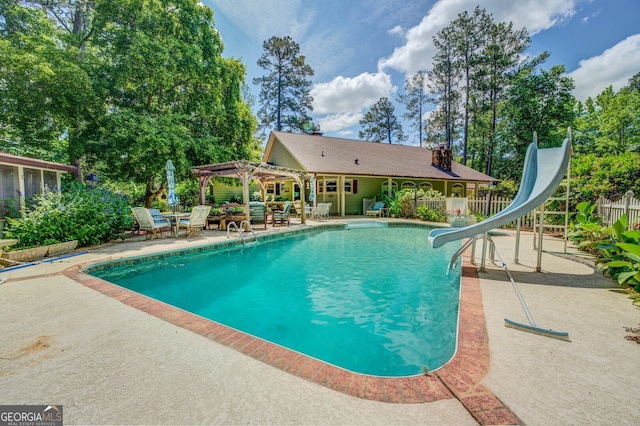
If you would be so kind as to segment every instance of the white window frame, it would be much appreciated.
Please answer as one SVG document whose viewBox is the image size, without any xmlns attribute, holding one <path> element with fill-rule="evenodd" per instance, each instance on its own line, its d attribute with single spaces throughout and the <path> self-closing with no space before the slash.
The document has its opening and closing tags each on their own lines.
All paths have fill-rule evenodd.
<svg viewBox="0 0 640 426">
<path fill-rule="evenodd" d="M 344 182 L 344 193 L 347 194 L 352 194 L 353 192 L 353 179 L 345 179 Z"/>
<path fill-rule="evenodd" d="M 338 179 L 326 179 L 325 182 L 325 192 L 328 193 L 337 193 L 338 191 Z"/>
</svg>

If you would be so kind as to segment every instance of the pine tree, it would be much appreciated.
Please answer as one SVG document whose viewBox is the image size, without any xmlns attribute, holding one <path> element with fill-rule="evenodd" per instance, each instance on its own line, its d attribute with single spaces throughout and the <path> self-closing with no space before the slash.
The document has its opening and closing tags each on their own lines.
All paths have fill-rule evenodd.
<svg viewBox="0 0 640 426">
<path fill-rule="evenodd" d="M 312 109 L 312 98 L 309 94 L 311 85 L 309 77 L 314 75 L 314 71 L 305 61 L 305 56 L 300 55 L 300 46 L 289 36 L 282 38 L 274 36 L 263 43 L 264 52 L 257 62 L 260 67 L 266 70 L 268 74 L 262 77 L 254 78 L 253 83 L 262 87 L 259 96 L 260 108 L 257 115 L 263 130 L 272 126 L 278 131 L 286 130 L 302 132 L 311 120 L 309 113 Z"/>
<path fill-rule="evenodd" d="M 394 138 L 398 144 L 405 140 L 400 121 L 396 117 L 394 107 L 387 97 L 381 97 L 365 114 L 359 123 L 363 128 L 359 133 L 359 137 L 369 141 L 378 141 L 387 140 L 392 145 Z"/>
<path fill-rule="evenodd" d="M 398 101 L 404 104 L 407 111 L 404 115 L 406 119 L 414 123 L 418 131 L 420 147 L 423 147 L 423 126 L 424 122 L 423 117 L 428 99 L 425 88 L 426 78 L 426 71 L 420 70 L 405 81 L 405 94 L 400 96 Z"/>
</svg>

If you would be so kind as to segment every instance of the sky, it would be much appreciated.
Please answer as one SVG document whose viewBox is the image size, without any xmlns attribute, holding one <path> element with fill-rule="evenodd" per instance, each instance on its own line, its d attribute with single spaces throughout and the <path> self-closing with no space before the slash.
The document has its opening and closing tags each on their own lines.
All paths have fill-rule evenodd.
<svg viewBox="0 0 640 426">
<path fill-rule="evenodd" d="M 575 82 L 574 96 L 579 100 L 594 97 L 611 84 L 616 91 L 628 84 L 628 79 L 640 71 L 640 0 L 309 0 L 200 0 L 214 11 L 214 23 L 224 42 L 223 56 L 239 59 L 247 68 L 247 83 L 257 99 L 260 87 L 253 85 L 253 79 L 267 73 L 256 64 L 263 51 L 263 42 L 273 36 L 291 36 L 313 70 L 311 95 L 314 99 L 312 117 L 324 135 L 358 139 L 359 121 L 370 107 L 383 96 L 393 101 L 398 117 L 404 113 L 402 106 L 394 100 L 404 91 L 404 80 L 417 71 L 430 69 L 434 53 L 433 36 L 465 10 L 471 13 L 477 4 L 491 13 L 495 22 L 513 22 L 515 29 L 526 28 L 531 36 L 531 44 L 526 54 L 534 56 L 546 51 L 551 54 L 541 68 L 548 69 L 555 65 L 564 65 L 566 72 Z M 418 137 L 405 128 L 405 132 L 409 137 L 406 144 L 419 145 Z"/>
</svg>

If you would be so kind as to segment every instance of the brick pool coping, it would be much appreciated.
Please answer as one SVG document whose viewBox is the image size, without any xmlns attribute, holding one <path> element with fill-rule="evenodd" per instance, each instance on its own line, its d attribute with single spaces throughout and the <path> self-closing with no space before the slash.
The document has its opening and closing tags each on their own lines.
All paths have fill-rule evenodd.
<svg viewBox="0 0 640 426">
<path fill-rule="evenodd" d="M 255 359 L 294 375 L 311 381 L 339 392 L 360 398 L 389 403 L 422 403 L 454 398 L 458 399 L 479 424 L 520 424 L 518 417 L 481 383 L 490 366 L 490 354 L 479 280 L 475 266 L 465 262 L 462 269 L 458 339 L 458 346 L 454 357 L 443 367 L 428 374 L 403 378 L 386 378 L 355 373 L 288 349 L 134 292 L 81 272 L 83 265 L 71 267 L 61 273 L 67 277 L 90 288 L 130 306 L 168 322 L 201 335 L 208 339 L 232 348 Z"/>
</svg>

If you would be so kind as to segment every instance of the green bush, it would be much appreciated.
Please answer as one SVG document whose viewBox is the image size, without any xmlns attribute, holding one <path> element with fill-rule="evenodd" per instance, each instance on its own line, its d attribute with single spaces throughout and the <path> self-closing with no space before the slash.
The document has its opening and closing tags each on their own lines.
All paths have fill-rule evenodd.
<svg viewBox="0 0 640 426">
<path fill-rule="evenodd" d="M 426 221 L 435 222 L 439 222 L 443 223 L 447 221 L 448 218 L 447 215 L 439 210 L 432 209 L 426 208 L 428 207 L 424 205 L 422 205 L 416 208 L 416 216 L 422 220 Z"/>
<path fill-rule="evenodd" d="M 34 202 L 29 208 L 23 210 L 20 218 L 14 219 L 8 218 L 5 230 L 5 238 L 14 238 L 18 240 L 17 248 L 21 248 L 74 240 L 79 240 L 79 247 L 104 243 L 123 236 L 125 231 L 131 229 L 134 223 L 127 198 L 103 188 L 88 189 L 79 183 L 73 183 L 64 189 L 62 194 L 48 191 L 35 197 Z"/>
</svg>

